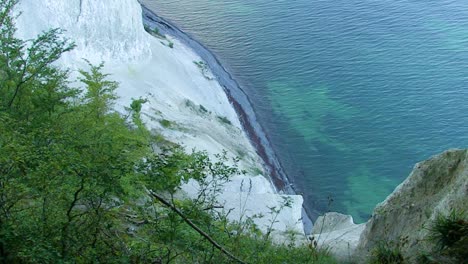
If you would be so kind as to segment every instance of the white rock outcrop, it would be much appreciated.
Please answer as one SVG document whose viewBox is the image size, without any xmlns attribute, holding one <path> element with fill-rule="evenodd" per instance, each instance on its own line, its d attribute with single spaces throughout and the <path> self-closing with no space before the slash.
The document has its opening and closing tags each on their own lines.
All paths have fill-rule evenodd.
<svg viewBox="0 0 468 264">
<path fill-rule="evenodd" d="M 311 239 L 317 243 L 317 247 L 326 249 L 338 259 L 342 261 L 348 261 L 352 259 L 360 238 L 361 233 L 364 230 L 365 224 L 354 224 L 352 216 L 333 212 L 331 212 L 319 217 L 316 221 L 312 230 Z"/>
</svg>

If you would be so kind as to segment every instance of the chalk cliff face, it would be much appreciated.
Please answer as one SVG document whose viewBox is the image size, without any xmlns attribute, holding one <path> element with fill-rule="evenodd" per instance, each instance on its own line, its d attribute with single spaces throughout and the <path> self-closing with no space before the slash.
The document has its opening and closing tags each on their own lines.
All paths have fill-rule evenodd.
<svg viewBox="0 0 468 264">
<path fill-rule="evenodd" d="M 70 63 L 85 58 L 94 63 L 98 63 L 102 61 L 113 61 L 126 62 L 145 59 L 149 58 L 151 54 L 149 37 L 143 29 L 141 13 L 141 8 L 138 2 L 134 0 L 108 0 L 104 1 L 72 0 L 61 1 L 57 0 L 21 0 L 17 8 L 23 12 L 17 23 L 19 36 L 26 39 L 34 38 L 39 32 L 52 28 L 66 29 L 66 36 L 77 44 L 76 49 L 64 57 Z"/>
<path fill-rule="evenodd" d="M 200 57 L 191 49 L 170 36 L 164 38 L 155 38 L 144 30 L 142 19 L 142 10 L 138 0 L 20 0 L 16 10 L 23 13 L 16 21 L 18 37 L 25 39 L 33 38 L 43 31 L 53 28 L 65 29 L 64 36 L 74 42 L 77 46 L 74 50 L 63 55 L 58 65 L 71 70 L 71 82 L 75 79 L 78 69 L 86 69 L 87 65 L 83 59 L 89 60 L 92 64 L 105 63 L 104 73 L 110 73 L 110 78 L 120 83 L 117 93 L 119 97 L 115 108 L 123 111 L 124 107 L 130 105 L 132 98 L 144 98 L 149 101 L 142 108 L 142 117 L 148 128 L 164 135 L 168 140 L 185 146 L 187 150 L 195 149 L 207 151 L 211 156 L 227 151 L 228 157 L 242 157 L 239 168 L 247 171 L 247 175 L 236 176 L 225 187 L 222 194 L 218 198 L 220 203 L 225 204 L 225 211 L 231 211 L 230 220 L 236 220 L 262 213 L 265 218 L 255 219 L 257 225 L 264 231 L 270 224 L 270 207 L 280 208 L 284 197 L 276 193 L 270 181 L 259 175 L 262 171 L 262 162 L 243 130 L 239 120 L 223 89 L 215 79 L 206 76 L 213 76 L 210 70 L 194 63 L 202 61 Z M 277 218 L 278 222 L 273 228 L 278 231 L 293 230 L 303 234 L 303 226 L 300 220 L 303 200 L 300 195 L 287 196 L 291 199 L 291 207 L 283 210 Z M 188 194 L 196 192 L 197 184 L 188 184 L 183 187 Z M 251 188 L 245 189 L 245 182 L 252 183 Z"/>
<path fill-rule="evenodd" d="M 431 223 L 439 213 L 446 215 L 453 209 L 466 210 L 468 205 L 468 150 L 450 150 L 427 160 L 416 164 L 410 176 L 383 202 L 376 207 L 361 236 L 357 251 L 357 255 L 361 257 L 367 255 L 369 251 L 381 241 L 392 241 L 400 246 L 403 256 L 411 262 L 420 254 L 431 250 L 428 239 L 429 228 Z"/>
</svg>

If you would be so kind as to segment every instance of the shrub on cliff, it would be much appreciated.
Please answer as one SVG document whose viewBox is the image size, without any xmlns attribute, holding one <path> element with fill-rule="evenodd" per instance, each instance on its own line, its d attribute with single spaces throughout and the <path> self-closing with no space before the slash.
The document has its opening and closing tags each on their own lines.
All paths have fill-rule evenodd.
<svg viewBox="0 0 468 264">
<path fill-rule="evenodd" d="M 415 252 L 417 262 L 423 264 L 430 264 L 443 263 L 452 264 L 468 263 L 468 220 L 465 211 L 452 210 L 449 214 L 439 214 L 432 222 L 428 228 L 429 234 L 427 241 L 428 245 L 433 248 L 428 252 Z M 388 242 L 381 242 L 371 252 L 369 263 L 390 263 L 410 263 L 408 260 L 403 258 L 399 249 L 399 246 L 394 243 Z"/>
<path fill-rule="evenodd" d="M 399 249 L 399 246 L 389 242 L 381 241 L 371 252 L 371 257 L 369 263 L 370 264 L 402 264 L 404 263 L 403 258 Z"/>
<path fill-rule="evenodd" d="M 429 228 L 430 234 L 429 239 L 434 245 L 434 249 L 431 254 L 427 254 L 424 258 L 428 263 L 440 262 L 451 263 L 468 263 L 468 218 L 465 212 L 463 211 L 452 210 L 448 215 L 439 214 Z"/>
</svg>

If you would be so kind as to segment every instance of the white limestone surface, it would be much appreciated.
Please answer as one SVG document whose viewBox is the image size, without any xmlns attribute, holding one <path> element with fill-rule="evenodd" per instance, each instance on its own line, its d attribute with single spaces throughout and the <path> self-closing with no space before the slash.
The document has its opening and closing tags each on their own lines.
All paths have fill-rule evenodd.
<svg viewBox="0 0 468 264">
<path fill-rule="evenodd" d="M 344 263 L 353 262 L 353 257 L 361 235 L 365 227 L 365 224 L 355 224 L 351 215 L 345 215 L 334 212 L 329 212 L 317 219 L 312 230 L 311 239 L 317 243 L 317 248 L 326 249 L 340 261 Z"/>
<path fill-rule="evenodd" d="M 167 35 L 167 40 L 152 37 L 143 29 L 141 5 L 135 0 L 20 0 L 16 10 L 23 13 L 17 20 L 18 36 L 24 39 L 31 39 L 41 32 L 53 28 L 61 28 L 65 30 L 64 36 L 76 43 L 77 47 L 66 55 L 58 62 L 62 67 L 71 68 L 73 77 L 77 75 L 77 69 L 86 68 L 85 58 L 94 64 L 105 62 L 104 72 L 112 74 L 110 78 L 119 82 L 120 86 L 117 91 L 119 98 L 115 109 L 121 110 L 131 102 L 132 98 L 145 98 L 149 100 L 143 107 L 144 120 L 147 126 L 163 134 L 169 140 L 184 145 L 188 149 L 206 150 L 211 156 L 226 150 L 230 157 L 238 156 L 242 158 L 240 167 L 249 173 L 245 176 L 236 176 L 225 188 L 218 200 L 225 203 L 227 209 L 235 208 L 229 216 L 233 221 L 238 220 L 244 212 L 268 215 L 272 208 L 281 206 L 282 196 L 276 193 L 270 181 L 263 177 L 256 177 L 262 170 L 262 163 L 242 128 L 236 113 L 219 83 L 204 76 L 201 70 L 194 62 L 202 60 L 193 50 Z M 302 196 L 290 196 L 292 201 L 291 208 L 284 209 L 278 216 L 274 227 L 278 232 L 290 229 L 303 234 L 302 222 L 298 220 L 301 216 Z M 242 181 L 252 179 L 252 184 L 246 200 L 241 199 L 247 194 L 241 188 Z M 269 224 L 269 217 L 255 219 L 258 226 L 263 227 Z M 189 193 L 196 189 L 196 185 L 190 184 L 183 188 Z M 163 127 L 159 121 L 170 120 L 170 126 Z M 174 43 L 173 49 L 168 46 L 169 40 Z M 236 206 L 241 203 L 245 205 L 242 209 Z"/>
</svg>

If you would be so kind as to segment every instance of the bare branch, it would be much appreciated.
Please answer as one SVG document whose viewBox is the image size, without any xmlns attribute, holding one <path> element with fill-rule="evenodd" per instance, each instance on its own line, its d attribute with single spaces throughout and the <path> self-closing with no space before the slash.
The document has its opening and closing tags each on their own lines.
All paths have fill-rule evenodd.
<svg viewBox="0 0 468 264">
<path fill-rule="evenodd" d="M 212 238 L 202 230 L 189 219 L 178 209 L 173 205 L 166 201 L 164 198 L 157 194 L 152 191 L 148 191 L 148 194 L 157 200 L 170 209 L 178 215 L 191 227 L 207 240 L 215 247 L 218 249 L 227 256 L 238 263 L 246 264 L 246 263 L 235 256 L 220 245 Z"/>
</svg>

